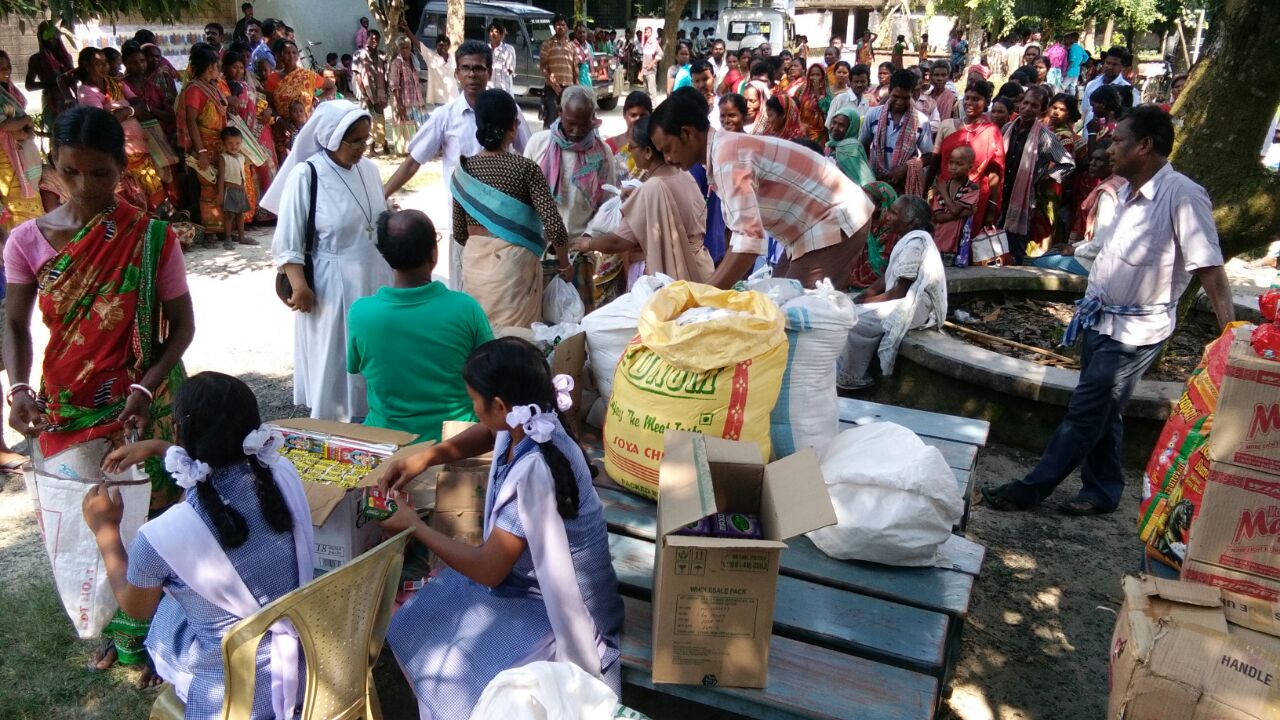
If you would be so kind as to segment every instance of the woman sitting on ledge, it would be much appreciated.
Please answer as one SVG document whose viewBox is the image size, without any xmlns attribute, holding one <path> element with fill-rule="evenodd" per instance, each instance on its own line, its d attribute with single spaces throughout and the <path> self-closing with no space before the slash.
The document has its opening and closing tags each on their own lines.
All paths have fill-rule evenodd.
<svg viewBox="0 0 1280 720">
<path fill-rule="evenodd" d="M 874 383 L 867 373 L 872 356 L 878 354 L 883 375 L 890 375 L 901 342 L 908 330 L 931 325 L 941 329 L 947 313 L 947 295 L 945 271 L 940 254 L 930 234 L 932 217 L 928 203 L 918 196 L 902 196 L 895 201 L 886 214 L 886 225 L 900 236 L 892 251 L 884 276 L 856 297 L 857 319 L 838 365 L 837 384 L 841 389 L 854 390 L 868 387 Z"/>
</svg>

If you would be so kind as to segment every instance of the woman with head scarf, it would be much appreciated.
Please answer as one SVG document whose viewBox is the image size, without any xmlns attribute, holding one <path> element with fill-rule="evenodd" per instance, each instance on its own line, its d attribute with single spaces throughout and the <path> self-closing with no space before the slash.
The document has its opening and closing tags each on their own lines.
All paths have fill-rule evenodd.
<svg viewBox="0 0 1280 720">
<path fill-rule="evenodd" d="M 852 267 L 848 283 L 850 287 L 857 289 L 868 288 L 883 276 L 889 255 L 897 238 L 897 234 L 887 221 L 887 213 L 898 197 L 898 193 L 887 183 L 880 181 L 872 181 L 862 186 L 875 206 L 875 210 L 870 221 L 870 227 L 865 248 L 858 254 Z"/>
<path fill-rule="evenodd" d="M 282 164 L 279 174 L 260 204 L 279 217 L 271 247 L 275 264 L 290 280 L 292 295 L 285 303 L 297 313 L 295 323 L 294 403 L 309 407 L 313 418 L 347 421 L 368 414 L 364 378 L 346 373 L 346 316 L 351 303 L 391 283 L 393 273 L 376 248 L 376 221 L 387 208 L 376 164 L 362 156 L 371 133 L 370 113 L 350 101 L 335 100 L 321 103 L 296 136 L 293 149 Z M 314 212 L 314 243 L 311 255 L 312 277 L 306 275 L 305 230 L 310 212 Z"/>
<path fill-rule="evenodd" d="M 742 93 L 747 105 L 747 113 L 744 124 L 744 132 L 751 134 L 763 134 L 767 121 L 765 106 L 771 95 L 768 85 L 762 81 L 752 80 L 744 87 Z"/>
<path fill-rule="evenodd" d="M 821 67 L 813 65 L 808 70 L 804 89 L 796 97 L 800 119 L 807 137 L 820 144 L 825 144 L 827 140 L 827 132 L 825 124 L 827 113 L 831 103 L 831 98 L 825 73 Z"/>
<path fill-rule="evenodd" d="M 861 186 L 874 182 L 874 174 L 867 159 L 864 148 L 859 140 L 862 119 L 851 106 L 836 111 L 828 125 L 830 139 L 827 144 L 827 153 L 846 176 Z"/>
<path fill-rule="evenodd" d="M 779 94 L 772 97 L 765 103 L 764 122 L 757 124 L 756 134 L 760 134 L 790 140 L 807 137 L 805 128 L 800 118 L 799 106 L 796 100 L 784 94 Z"/>
<path fill-rule="evenodd" d="M 713 260 L 703 241 L 706 228 L 706 204 L 692 175 L 668 163 L 653 142 L 648 118 L 642 118 L 633 126 L 631 143 L 637 163 L 645 174 L 645 181 L 623 204 L 621 221 L 613 232 L 592 236 L 584 236 L 574 241 L 572 248 L 580 252 L 630 253 L 645 262 L 644 274 L 662 273 L 676 279 L 705 283 L 715 271 Z"/>
</svg>

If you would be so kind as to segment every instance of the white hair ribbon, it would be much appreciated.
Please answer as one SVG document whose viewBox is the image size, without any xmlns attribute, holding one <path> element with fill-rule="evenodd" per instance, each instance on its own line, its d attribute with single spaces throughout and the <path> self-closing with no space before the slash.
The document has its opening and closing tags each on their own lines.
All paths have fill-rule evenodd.
<svg viewBox="0 0 1280 720">
<path fill-rule="evenodd" d="M 552 413 L 545 413 L 535 404 L 512 407 L 505 418 L 509 428 L 522 427 L 526 435 L 538 443 L 544 443 L 550 439 L 556 428 L 556 422 Z"/>
<path fill-rule="evenodd" d="M 183 447 L 176 445 L 171 445 L 166 452 L 164 463 L 165 468 L 173 478 L 176 484 L 184 489 L 191 490 L 197 483 L 206 479 L 211 471 L 210 466 L 204 462 L 193 459 Z"/>
<path fill-rule="evenodd" d="M 278 451 L 284 444 L 284 439 L 280 433 L 273 430 L 264 424 L 248 433 L 242 444 L 242 448 L 245 455 L 255 457 L 263 466 L 271 466 L 279 457 Z"/>
<path fill-rule="evenodd" d="M 574 382 L 572 377 L 566 374 L 558 374 L 552 378 L 552 383 L 556 396 L 556 406 L 560 412 L 567 412 L 572 406 L 572 398 L 571 393 L 574 388 Z"/>
</svg>

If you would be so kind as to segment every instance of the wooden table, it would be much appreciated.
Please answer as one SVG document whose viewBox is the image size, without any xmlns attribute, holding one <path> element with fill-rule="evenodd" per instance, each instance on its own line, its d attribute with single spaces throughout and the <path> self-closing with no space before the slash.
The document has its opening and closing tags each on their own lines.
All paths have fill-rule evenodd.
<svg viewBox="0 0 1280 720">
<path fill-rule="evenodd" d="M 655 503 L 624 492 L 602 475 L 597 489 L 605 509 L 614 564 L 626 603 L 626 623 L 623 634 L 624 682 L 753 718 L 857 718 L 897 720 L 932 718 L 941 702 L 958 650 L 960 637 L 985 549 L 960 537 L 944 548 L 945 567 L 907 568 L 829 558 L 804 537 L 792 539 L 782 556 L 767 688 L 751 689 L 652 684 L 651 677 L 651 593 L 656 534 Z M 968 499 L 977 451 L 985 443 L 989 426 L 983 422 L 841 398 L 840 409 L 842 426 L 889 420 L 913 429 L 928 444 L 940 448 L 965 492 L 967 521 Z"/>
</svg>

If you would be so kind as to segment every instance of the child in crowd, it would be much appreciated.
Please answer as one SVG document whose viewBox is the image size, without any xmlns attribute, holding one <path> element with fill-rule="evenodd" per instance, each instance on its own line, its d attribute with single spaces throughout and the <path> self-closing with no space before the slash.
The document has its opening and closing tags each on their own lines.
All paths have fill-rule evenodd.
<svg viewBox="0 0 1280 720">
<path fill-rule="evenodd" d="M 487 684 L 502 670 L 540 660 L 570 661 L 619 691 L 620 683 L 619 636 L 624 613 L 611 560 L 602 506 L 591 484 L 591 472 L 581 449 L 562 425 L 557 412 L 569 409 L 571 383 L 565 375 L 553 378 L 541 352 L 524 340 L 508 337 L 488 342 L 473 351 L 462 372 L 479 423 L 453 438 L 407 458 L 388 463 L 381 481 L 385 488 L 397 489 L 429 467 L 493 452 L 483 528 L 484 542 L 479 548 L 455 540 L 427 526 L 405 505 L 381 525 L 391 533 L 412 527 L 414 537 L 450 566 L 432 579 L 395 614 L 386 638 L 416 693 L 422 717 L 437 720 L 467 720 Z"/>
<path fill-rule="evenodd" d="M 288 123 L 285 127 L 285 135 L 287 146 L 292 150 L 294 140 L 306 121 L 306 114 L 305 109 L 300 100 L 294 100 L 289 107 Z"/>
<path fill-rule="evenodd" d="M 236 243 L 243 245 L 257 244 L 256 240 L 246 240 L 244 233 L 245 214 L 251 209 L 245 189 L 245 179 L 251 171 L 246 157 L 241 153 L 243 138 L 241 133 L 235 126 L 228 126 L 221 131 L 220 136 L 223 146 L 223 151 L 218 169 L 217 197 L 220 198 L 226 230 L 223 243 L 223 249 L 233 249 Z"/>
<path fill-rule="evenodd" d="M 959 266 L 967 265 L 969 240 L 972 234 L 971 221 L 979 195 L 979 187 L 968 178 L 975 158 L 974 150 L 969 145 L 960 145 L 953 150 L 948 160 L 949 180 L 944 180 L 940 175 L 934 184 L 931 205 L 934 226 L 933 237 L 945 264 L 955 260 Z"/>
<path fill-rule="evenodd" d="M 222 636 L 232 625 L 308 581 L 313 576 L 313 534 L 309 505 L 294 466 L 277 454 L 284 440 L 262 427 L 257 400 L 245 382 L 227 375 L 205 371 L 190 378 L 179 388 L 173 408 L 177 445 L 154 439 L 124 446 L 106 455 L 102 470 L 113 475 L 153 457 L 164 456 L 165 467 L 187 492 L 185 499 L 142 526 L 126 553 L 119 531 L 123 508 L 119 494 L 102 484 L 88 490 L 83 505 L 83 517 L 96 538 L 119 608 L 134 618 L 153 619 L 145 642 L 160 676 L 171 683 L 186 706 L 186 718 L 214 718 L 221 712 L 225 685 L 221 647 Z M 280 662 L 277 658 L 300 657 L 297 637 L 275 632 L 258 649 L 252 720 L 292 716 L 302 696 L 301 662 Z"/>
<path fill-rule="evenodd" d="M 352 54 L 343 54 L 341 57 L 341 63 L 337 70 L 338 91 L 342 93 L 347 97 L 354 97 L 354 91 L 351 82 L 353 75 L 354 60 Z"/>
<path fill-rule="evenodd" d="M 903 60 L 907 47 L 905 35 L 899 34 L 892 48 L 891 62 L 895 68 L 900 69 L 904 68 Z"/>
</svg>

